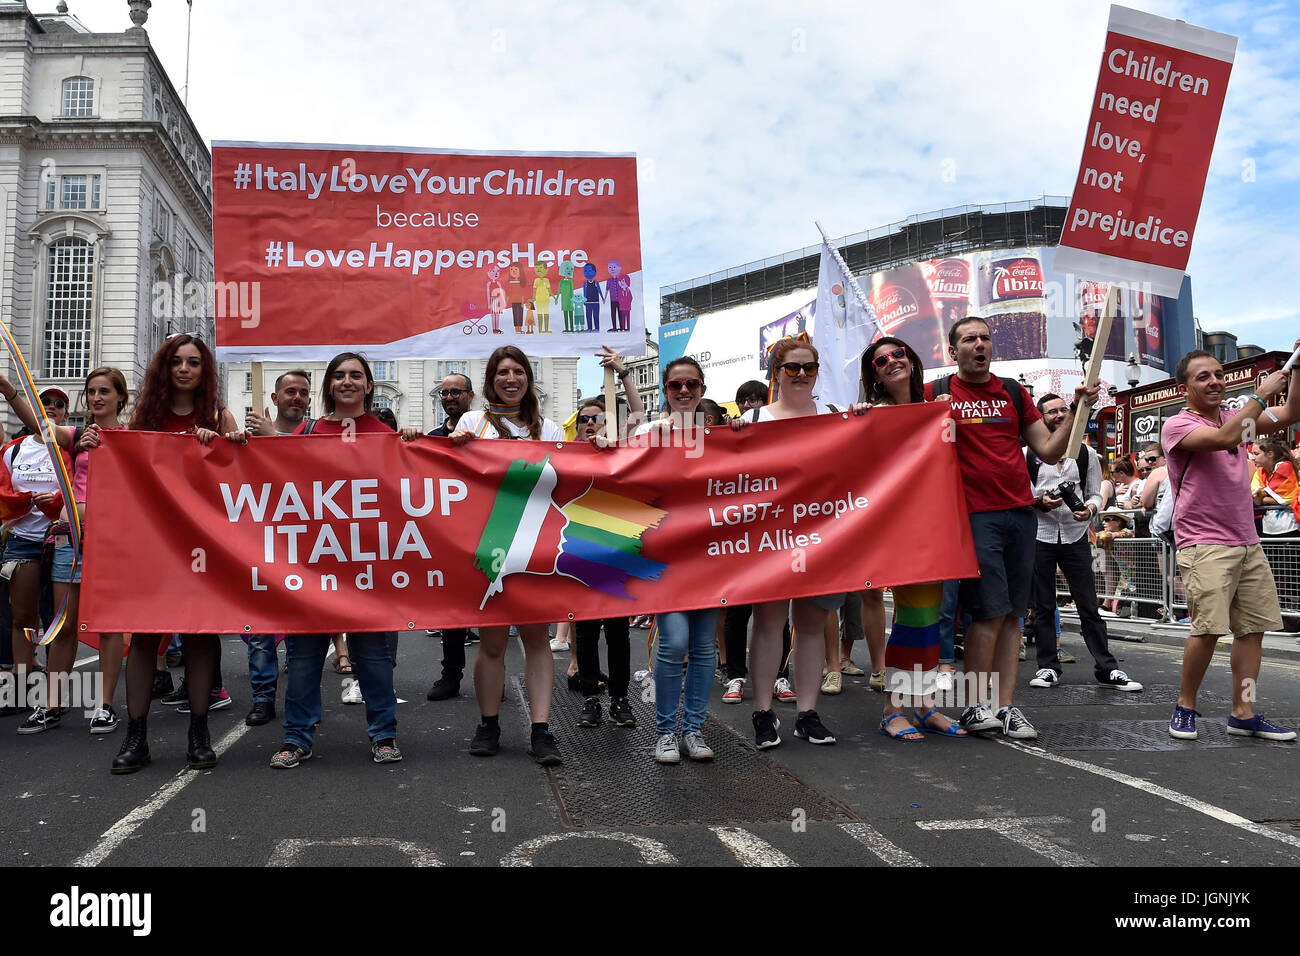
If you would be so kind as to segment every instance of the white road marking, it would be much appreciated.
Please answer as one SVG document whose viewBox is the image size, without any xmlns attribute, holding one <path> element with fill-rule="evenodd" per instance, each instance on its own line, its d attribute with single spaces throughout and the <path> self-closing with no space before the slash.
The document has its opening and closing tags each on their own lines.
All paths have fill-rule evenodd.
<svg viewBox="0 0 1300 956">
<path fill-rule="evenodd" d="M 735 827 L 713 826 L 709 828 L 735 857 L 742 866 L 751 867 L 792 867 L 797 865 L 793 860 L 760 838 L 743 829 Z"/>
<path fill-rule="evenodd" d="M 86 658 L 77 660 L 74 665 L 74 668 L 93 663 L 99 660 L 99 655 L 96 654 Z"/>
<path fill-rule="evenodd" d="M 1055 844 L 1029 828 L 1035 825 L 1062 825 L 1070 823 L 1066 818 L 1055 816 L 992 818 L 958 820 L 918 821 L 916 825 L 926 831 L 987 829 L 1023 846 L 1059 866 L 1091 867 L 1095 865 L 1092 861 Z"/>
<path fill-rule="evenodd" d="M 840 828 L 854 838 L 885 863 L 894 866 L 921 867 L 927 865 L 896 845 L 866 823 L 856 822 L 840 824 Z"/>
<path fill-rule="evenodd" d="M 598 839 L 624 843 L 635 847 L 645 863 L 653 865 L 678 865 L 678 861 L 664 844 L 654 840 L 621 832 L 574 832 L 549 834 L 529 840 L 521 844 L 501 859 L 500 865 L 509 867 L 534 866 L 533 859 L 537 852 L 550 845 L 571 839 Z"/>
<path fill-rule="evenodd" d="M 996 740 L 996 742 L 1033 756 L 1092 773 L 1152 795 L 1160 797 L 1181 806 L 1201 813 L 1220 821 L 1258 835 L 1281 842 L 1300 849 L 1300 838 L 1252 821 L 1232 812 L 1159 785 L 1147 780 L 1107 768 L 1010 741 Z"/>
<path fill-rule="evenodd" d="M 120 845 L 200 774 L 187 768 L 158 790 L 149 800 L 138 806 L 108 829 L 93 848 L 72 862 L 74 866 L 98 866 Z M 213 748 L 219 757 L 250 728 L 241 721 L 225 735 Z"/>
<path fill-rule="evenodd" d="M 407 857 L 411 867 L 440 867 L 444 865 L 434 851 L 419 844 L 388 838 L 351 837 L 328 839 L 285 839 L 277 843 L 266 865 L 276 867 L 288 867 L 298 865 L 299 858 L 306 848 L 317 846 L 349 848 L 366 847 L 384 847 L 396 850 Z"/>
</svg>

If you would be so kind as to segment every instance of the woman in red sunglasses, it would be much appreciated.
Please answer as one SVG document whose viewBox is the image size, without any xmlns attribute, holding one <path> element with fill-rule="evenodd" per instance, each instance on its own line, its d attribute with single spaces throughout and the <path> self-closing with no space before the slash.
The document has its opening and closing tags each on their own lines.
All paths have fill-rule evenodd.
<svg viewBox="0 0 1300 956">
<path fill-rule="evenodd" d="M 902 742 L 923 740 L 925 732 L 957 737 L 967 736 L 967 732 L 933 707 L 940 652 L 939 618 L 943 587 L 942 581 L 893 587 L 894 619 L 885 653 L 887 699 L 883 711 L 879 732 Z M 924 401 L 921 359 L 908 344 L 894 337 L 882 337 L 866 350 L 861 361 L 862 381 L 871 404 L 902 405 Z"/>
<path fill-rule="evenodd" d="M 780 745 L 779 722 L 771 710 L 774 682 L 781 665 L 781 634 L 788 616 L 794 631 L 794 674 L 798 705 L 794 734 L 815 744 L 835 744 L 836 738 L 822 723 L 816 710 L 826 652 L 823 637 L 829 613 L 838 610 L 844 602 L 844 593 L 832 594 L 755 604 L 750 656 L 755 691 L 753 721 L 757 748 L 766 749 Z M 797 337 L 782 338 L 771 347 L 769 369 L 776 391 L 776 400 L 733 421 L 738 429 L 751 422 L 762 422 L 819 415 L 844 411 L 817 400 L 814 394 L 819 367 L 818 352 L 804 333 Z M 853 407 L 854 414 L 864 414 L 869 406 L 860 403 Z"/>
</svg>

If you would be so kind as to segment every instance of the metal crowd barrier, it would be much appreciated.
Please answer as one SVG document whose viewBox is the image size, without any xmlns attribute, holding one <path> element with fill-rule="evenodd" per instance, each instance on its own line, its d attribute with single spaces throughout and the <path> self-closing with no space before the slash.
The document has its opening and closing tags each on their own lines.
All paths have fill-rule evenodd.
<svg viewBox="0 0 1300 956">
<path fill-rule="evenodd" d="M 1108 610 L 1117 601 L 1120 616 L 1139 616 L 1138 606 L 1146 606 L 1154 611 L 1154 618 L 1144 613 L 1141 617 L 1174 624 L 1188 615 L 1184 587 L 1174 559 L 1174 549 L 1160 538 L 1122 538 L 1113 540 L 1109 548 L 1094 547 L 1093 564 L 1097 594 Z M 1300 630 L 1300 537 L 1263 539 L 1262 546 L 1275 580 L 1284 621 L 1288 630 Z M 1071 599 L 1066 582 L 1057 571 L 1057 598 Z"/>
</svg>

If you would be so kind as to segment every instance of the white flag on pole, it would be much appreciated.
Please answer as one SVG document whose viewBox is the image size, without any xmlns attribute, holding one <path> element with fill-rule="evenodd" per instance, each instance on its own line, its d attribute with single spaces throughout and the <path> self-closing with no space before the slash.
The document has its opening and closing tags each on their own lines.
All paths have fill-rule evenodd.
<svg viewBox="0 0 1300 956">
<path fill-rule="evenodd" d="M 813 331 L 813 344 L 818 348 L 820 365 L 817 393 L 818 400 L 845 408 L 858 401 L 860 390 L 860 357 L 876 336 L 878 327 L 874 311 L 834 249 L 823 239 Z"/>
</svg>

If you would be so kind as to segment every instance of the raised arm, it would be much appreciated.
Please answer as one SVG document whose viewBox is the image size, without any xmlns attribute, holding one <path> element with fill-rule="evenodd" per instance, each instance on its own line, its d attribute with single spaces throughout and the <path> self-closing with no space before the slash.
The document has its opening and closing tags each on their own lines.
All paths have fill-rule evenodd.
<svg viewBox="0 0 1300 956">
<path fill-rule="evenodd" d="M 1090 388 L 1079 385 L 1074 392 L 1074 400 L 1067 415 L 1053 433 L 1040 418 L 1022 429 L 1022 437 L 1032 450 L 1044 463 L 1053 465 L 1073 450 L 1066 448 L 1073 425 L 1076 409 L 1083 408 L 1085 413 L 1097 399 L 1100 389 L 1095 385 Z"/>
</svg>

